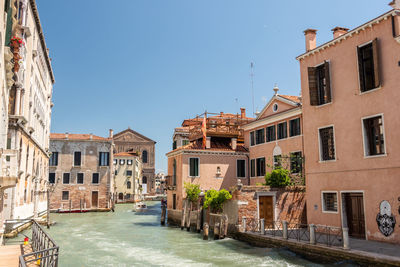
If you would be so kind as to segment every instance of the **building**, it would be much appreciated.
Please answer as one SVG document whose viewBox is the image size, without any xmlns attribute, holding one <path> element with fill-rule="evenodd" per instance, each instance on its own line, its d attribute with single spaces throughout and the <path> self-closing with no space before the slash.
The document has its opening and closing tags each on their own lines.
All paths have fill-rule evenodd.
<svg viewBox="0 0 400 267">
<path fill-rule="evenodd" d="M 114 155 L 114 164 L 115 186 L 115 192 L 116 196 L 115 198 L 117 203 L 136 202 L 141 201 L 142 184 L 141 186 L 142 178 L 142 164 L 139 155 L 134 152 L 120 152 Z"/>
<path fill-rule="evenodd" d="M 90 134 L 86 134 L 52 133 L 50 137 L 50 147 L 51 155 L 49 163 L 49 167 L 48 180 L 53 190 L 50 195 L 50 209 L 64 212 L 91 211 L 96 210 L 109 210 L 112 206 L 115 186 L 112 164 L 113 160 L 112 147 L 113 149 L 112 136 L 112 130 L 110 130 L 110 136 L 106 138 Z"/>
<path fill-rule="evenodd" d="M 168 179 L 167 202 L 169 215 L 173 216 L 175 210 L 182 210 L 182 201 L 185 197 L 184 183 L 190 183 L 199 184 L 202 191 L 213 189 L 229 189 L 237 184 L 237 180 L 240 179 L 247 184 L 248 180 L 248 173 L 246 169 L 248 158 L 248 152 L 243 143 L 243 132 L 239 127 L 253 120 L 247 117 L 243 108 L 241 114 L 232 114 L 226 113 L 212 114 L 208 113 L 189 120 L 184 120 L 183 125 L 188 125 L 189 129 L 189 144 L 182 146 L 171 151 L 166 154 L 168 158 Z M 206 123 L 205 128 L 206 139 L 203 147 L 203 133 L 201 129 L 204 127 L 204 121 Z"/>
<path fill-rule="evenodd" d="M 302 164 L 303 159 L 302 121 L 301 98 L 297 96 L 283 95 L 278 94 L 279 88 L 274 87 L 275 94 L 257 116 L 255 120 L 243 126 L 245 141 L 245 147 L 249 149 L 250 161 L 250 185 L 255 185 L 259 183 L 265 183 L 265 174 L 276 166 L 280 166 L 291 171 L 292 180 L 301 180 L 303 171 Z"/>
<path fill-rule="evenodd" d="M 129 128 L 125 130 L 114 135 L 113 139 L 115 146 L 114 153 L 125 152 L 139 152 L 143 166 L 142 187 L 142 193 L 144 194 L 155 193 L 155 146 L 156 142 L 145 136 Z"/>
<path fill-rule="evenodd" d="M 164 194 L 166 189 L 165 187 L 166 181 L 165 175 L 166 176 L 163 172 L 160 172 L 156 174 L 155 179 L 156 190 L 156 194 Z"/>
<path fill-rule="evenodd" d="M 400 233 L 398 228 L 400 204 L 400 143 L 398 139 L 400 124 L 397 105 L 400 101 L 400 77 L 399 73 L 400 47 L 400 0 L 391 2 L 392 10 L 351 30 L 340 27 L 333 28 L 333 39 L 316 47 L 316 30 L 311 29 L 305 30 L 306 52 L 296 58 L 300 64 L 303 111 L 304 151 L 306 159 L 307 215 L 309 223 L 335 226 L 349 229 L 350 236 L 358 238 L 396 243 L 400 243 Z"/>
<path fill-rule="evenodd" d="M 55 81 L 51 65 L 51 61 L 41 26 L 36 4 L 34 0 L 12 0 L 10 1 L 2 1 L 0 6 L 5 8 L 0 16 L 0 42 L 5 45 L 0 50 L 2 67 L 1 76 L 2 80 L 1 87 L 2 100 L 1 111 L 0 143 L 4 153 L 1 159 L 1 188 L 0 192 L 1 198 L 0 208 L 1 214 L 1 226 L 5 223 L 7 233 L 26 223 L 30 218 L 37 218 L 45 214 L 47 209 L 47 199 L 46 195 L 47 187 L 49 141 L 52 101 L 52 88 Z M 3 144 L 6 133 L 6 145 Z M 8 96 L 8 104 L 4 102 Z M 5 120 L 8 125 L 4 127 Z M 3 23 L 7 22 L 5 28 Z M 9 114 L 4 114 L 5 110 Z"/>
<path fill-rule="evenodd" d="M 172 148 L 173 150 L 182 146 L 189 144 L 189 127 L 187 126 L 181 126 L 183 127 L 178 127 L 174 129 L 173 139 L 173 143 Z M 185 125 L 184 123 L 183 125 Z"/>
</svg>

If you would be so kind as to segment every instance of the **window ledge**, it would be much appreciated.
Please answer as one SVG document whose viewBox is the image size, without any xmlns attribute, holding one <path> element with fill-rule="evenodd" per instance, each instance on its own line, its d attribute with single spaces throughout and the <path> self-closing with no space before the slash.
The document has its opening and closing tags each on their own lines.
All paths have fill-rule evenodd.
<svg viewBox="0 0 400 267">
<path fill-rule="evenodd" d="M 364 155 L 364 159 L 376 158 L 385 157 L 387 156 L 386 152 L 385 154 L 373 155 Z"/>
<path fill-rule="evenodd" d="M 189 174 L 188 178 L 200 178 L 200 176 L 190 176 Z"/>
<path fill-rule="evenodd" d="M 315 105 L 314 107 L 319 108 L 321 108 L 332 104 L 332 100 L 331 102 L 319 105 Z"/>
<path fill-rule="evenodd" d="M 338 211 L 326 211 L 322 210 L 322 213 L 333 214 L 338 214 Z"/>
<path fill-rule="evenodd" d="M 321 160 L 317 161 L 320 163 L 324 163 L 335 162 L 338 160 L 334 159 L 332 160 Z"/>
<path fill-rule="evenodd" d="M 377 91 L 381 89 L 382 87 L 383 86 L 379 86 L 379 87 L 372 89 L 362 92 L 360 89 L 359 94 L 360 95 L 362 95 Z"/>
<path fill-rule="evenodd" d="M 250 177 L 250 179 L 254 179 L 259 178 L 257 179 L 263 178 L 264 180 L 265 176 L 256 176 L 254 177 Z M 245 179 L 244 177 L 243 179 Z"/>
</svg>

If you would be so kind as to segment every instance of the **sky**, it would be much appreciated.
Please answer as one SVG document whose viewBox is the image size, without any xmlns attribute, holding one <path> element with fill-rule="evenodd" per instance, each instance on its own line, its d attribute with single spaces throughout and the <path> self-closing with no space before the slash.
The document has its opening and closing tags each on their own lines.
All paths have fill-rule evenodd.
<svg viewBox="0 0 400 267">
<path fill-rule="evenodd" d="M 258 0 L 37 0 L 38 9 L 56 80 L 53 90 L 52 132 L 87 133 L 108 137 L 108 130 L 113 129 L 115 133 L 130 128 L 156 141 L 156 171 L 167 171 L 167 158 L 165 154 L 172 149 L 172 137 L 174 128 L 180 126 L 183 120 L 205 112 L 219 112 L 240 113 L 240 107 L 246 108 L 249 117 L 253 112 L 250 70 L 250 63 L 254 61 L 254 110 L 261 110 L 273 95 L 273 87 L 277 83 L 281 94 L 300 95 L 299 65 L 295 57 L 305 52 L 304 30 L 308 28 L 317 29 L 317 46 L 332 39 L 331 29 L 338 26 L 352 29 L 390 10 L 389 0 L 334 0 L 292 0 L 282 1 Z"/>
</svg>

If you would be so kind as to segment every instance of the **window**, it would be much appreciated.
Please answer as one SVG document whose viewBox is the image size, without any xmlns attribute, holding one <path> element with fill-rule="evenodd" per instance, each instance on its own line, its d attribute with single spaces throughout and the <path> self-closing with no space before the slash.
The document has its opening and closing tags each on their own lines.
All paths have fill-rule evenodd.
<svg viewBox="0 0 400 267">
<path fill-rule="evenodd" d="M 131 189 L 131 182 L 129 181 L 127 181 L 127 189 Z"/>
<path fill-rule="evenodd" d="M 62 191 L 62 200 L 65 200 L 63 201 L 68 200 L 69 200 L 69 191 Z"/>
<path fill-rule="evenodd" d="M 148 153 L 145 149 L 142 153 L 142 159 L 143 163 L 147 163 L 148 161 Z"/>
<path fill-rule="evenodd" d="M 273 106 L 273 112 L 277 112 L 278 110 L 278 105 L 276 102 Z"/>
<path fill-rule="evenodd" d="M 257 172 L 257 176 L 264 176 L 265 174 L 265 158 L 257 158 L 256 162 Z"/>
<path fill-rule="evenodd" d="M 145 176 L 143 176 L 142 180 L 142 184 L 147 184 L 147 177 Z"/>
<path fill-rule="evenodd" d="M 189 158 L 189 176 L 194 177 L 200 176 L 199 175 L 199 158 Z"/>
<path fill-rule="evenodd" d="M 173 204 L 172 202 L 172 207 L 175 211 L 176 207 L 176 194 L 173 194 L 173 202 L 172 200 Z"/>
<path fill-rule="evenodd" d="M 301 173 L 302 171 L 302 152 L 300 151 L 296 152 L 294 152 L 290 153 L 290 169 L 291 173 Z"/>
<path fill-rule="evenodd" d="M 272 126 L 270 126 L 266 128 L 266 141 L 268 142 L 275 141 L 276 139 L 276 126 L 274 125 Z"/>
<path fill-rule="evenodd" d="M 99 152 L 99 166 L 109 166 L 109 152 Z"/>
<path fill-rule="evenodd" d="M 74 166 L 81 166 L 81 152 L 77 151 L 78 152 L 74 152 Z"/>
<path fill-rule="evenodd" d="M 133 161 L 131 160 L 127 160 L 127 165 L 132 165 L 133 163 Z"/>
<path fill-rule="evenodd" d="M 175 150 L 177 147 L 177 142 L 175 141 L 173 141 L 172 150 Z"/>
<path fill-rule="evenodd" d="M 334 136 L 334 131 L 332 126 L 325 128 L 319 129 L 320 141 L 320 157 L 321 161 L 334 160 L 335 158 Z"/>
<path fill-rule="evenodd" d="M 114 165 L 117 165 L 118 161 L 119 160 L 115 159 L 113 161 Z"/>
<path fill-rule="evenodd" d="M 290 136 L 290 137 L 295 136 L 297 136 L 301 134 L 300 122 L 300 118 L 297 118 L 289 121 L 289 125 L 290 129 L 289 128 Z"/>
<path fill-rule="evenodd" d="M 127 170 L 126 173 L 127 176 L 132 176 L 132 170 Z"/>
<path fill-rule="evenodd" d="M 280 155 L 275 155 L 274 158 L 274 169 L 282 167 L 282 156 Z"/>
<path fill-rule="evenodd" d="M 182 146 L 188 145 L 189 144 L 189 140 L 182 140 Z"/>
<path fill-rule="evenodd" d="M 58 166 L 58 152 L 52 152 L 51 157 L 50 155 L 49 166 Z M 29 150 L 28 148 L 28 152 L 29 154 Z"/>
<path fill-rule="evenodd" d="M 278 140 L 281 139 L 287 138 L 287 122 L 282 122 L 284 123 L 279 123 L 277 126 L 278 130 L 277 128 L 277 138 Z"/>
<path fill-rule="evenodd" d="M 119 162 L 120 165 L 125 165 L 125 160 L 124 159 L 120 159 Z"/>
<path fill-rule="evenodd" d="M 264 129 L 258 129 L 260 130 L 256 130 L 256 144 L 260 144 L 265 142 Z"/>
<path fill-rule="evenodd" d="M 174 159 L 173 164 L 173 186 L 176 186 L 176 159 Z"/>
<path fill-rule="evenodd" d="M 334 193 L 323 192 L 323 211 L 326 212 L 336 212 L 338 211 L 337 206 L 337 193 L 333 192 Z"/>
<path fill-rule="evenodd" d="M 245 167 L 245 160 L 237 160 L 237 177 L 244 178 L 246 176 Z"/>
<path fill-rule="evenodd" d="M 118 170 L 115 170 L 114 173 L 114 175 L 117 175 L 118 174 Z"/>
<path fill-rule="evenodd" d="M 251 159 L 250 164 L 251 162 L 251 177 L 255 177 L 255 159 Z"/>
<path fill-rule="evenodd" d="M 99 173 L 93 173 L 92 176 L 92 183 L 94 184 L 98 184 L 99 182 Z"/>
<path fill-rule="evenodd" d="M 326 104 L 331 102 L 330 74 L 329 62 L 325 61 L 324 63 L 316 67 L 309 67 L 308 70 L 309 89 L 310 97 L 310 105 L 315 106 Z"/>
<path fill-rule="evenodd" d="M 77 184 L 83 184 L 84 182 L 84 173 L 77 173 Z"/>
<path fill-rule="evenodd" d="M 255 132 L 253 131 L 254 132 L 250 132 L 250 145 L 253 146 L 255 145 Z"/>
<path fill-rule="evenodd" d="M 49 183 L 54 184 L 55 182 L 55 175 L 57 174 L 53 173 L 49 173 Z"/>
<path fill-rule="evenodd" d="M 384 142 L 383 125 L 383 120 L 382 116 L 376 116 L 376 117 L 365 119 L 363 120 L 365 136 L 364 135 L 365 152 L 366 156 L 380 155 L 385 154 Z"/>
<path fill-rule="evenodd" d="M 127 193 L 125 197 L 126 199 L 130 199 L 131 198 L 131 194 L 129 193 Z M 130 188 L 129 186 L 128 188 Z M 130 182 L 129 181 L 129 183 L 130 183 Z"/>
<path fill-rule="evenodd" d="M 70 182 L 70 173 L 64 173 L 63 176 L 63 184 L 69 184 Z"/>
<path fill-rule="evenodd" d="M 359 74 L 360 88 L 361 92 L 365 92 L 380 87 L 380 81 L 378 63 L 378 54 L 377 39 L 374 39 L 371 43 L 357 48 L 358 56 Z"/>
</svg>

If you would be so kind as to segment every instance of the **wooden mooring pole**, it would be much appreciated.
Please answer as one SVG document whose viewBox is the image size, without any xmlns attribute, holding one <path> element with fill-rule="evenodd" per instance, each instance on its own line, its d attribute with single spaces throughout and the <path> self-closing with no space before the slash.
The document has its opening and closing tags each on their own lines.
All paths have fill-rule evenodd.
<svg viewBox="0 0 400 267">
<path fill-rule="evenodd" d="M 161 225 L 165 225 L 166 215 L 166 205 L 164 204 L 162 205 L 161 218 Z"/>
<path fill-rule="evenodd" d="M 201 210 L 202 212 L 201 207 L 199 210 L 198 208 L 197 215 L 196 226 L 196 230 L 199 234 L 201 230 Z"/>
<path fill-rule="evenodd" d="M 186 209 L 186 201 L 183 201 L 182 213 L 181 220 L 181 230 L 183 230 L 185 225 Z"/>
<path fill-rule="evenodd" d="M 193 203 L 191 201 L 190 204 L 187 206 L 189 206 L 188 217 L 186 223 L 187 232 L 188 231 L 190 231 L 191 224 L 191 220 L 192 206 Z"/>
<path fill-rule="evenodd" d="M 219 239 L 220 235 L 220 222 L 219 224 L 218 222 L 214 224 L 214 239 L 216 239 L 214 240 Z"/>
<path fill-rule="evenodd" d="M 206 223 L 204 223 L 203 228 L 203 240 L 208 240 L 209 230 L 209 225 Z"/>
</svg>

